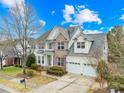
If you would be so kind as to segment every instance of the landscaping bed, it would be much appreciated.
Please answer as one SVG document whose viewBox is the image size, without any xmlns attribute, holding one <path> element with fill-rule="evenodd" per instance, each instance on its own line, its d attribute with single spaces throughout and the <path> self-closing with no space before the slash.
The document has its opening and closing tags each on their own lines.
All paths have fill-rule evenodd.
<svg viewBox="0 0 124 93">
<path fill-rule="evenodd" d="M 59 76 L 62 76 L 67 73 L 66 72 L 64 69 L 64 68 L 57 66 L 52 66 L 54 67 L 50 67 L 47 71 L 48 74 Z"/>
</svg>

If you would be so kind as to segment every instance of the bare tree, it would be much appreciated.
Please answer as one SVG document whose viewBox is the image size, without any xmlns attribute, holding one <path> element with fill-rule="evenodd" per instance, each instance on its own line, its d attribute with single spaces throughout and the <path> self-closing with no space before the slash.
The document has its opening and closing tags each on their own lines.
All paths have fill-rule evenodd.
<svg viewBox="0 0 124 93">
<path fill-rule="evenodd" d="M 14 54 L 12 52 L 14 51 L 12 50 L 12 46 L 13 42 L 9 43 L 11 42 L 7 40 L 3 40 L 1 41 L 0 42 L 0 67 L 2 71 L 3 69 L 3 62 L 9 55 L 10 54 L 10 55 Z M 13 54 L 11 54 L 10 53 L 12 53 Z"/>
<path fill-rule="evenodd" d="M 21 56 L 22 58 L 22 63 L 24 68 L 24 72 L 25 72 L 26 60 L 28 55 L 33 48 L 33 47 L 30 46 L 32 45 L 31 42 L 29 46 L 29 43 L 31 39 L 37 31 L 39 31 L 42 26 L 42 25 L 39 20 L 38 20 L 36 15 L 31 6 L 27 6 L 26 4 L 22 3 L 20 8 L 17 3 L 14 7 L 11 8 L 9 12 L 9 16 L 5 16 L 5 17 L 1 19 L 3 19 L 2 23 L 4 24 L 0 24 L 0 30 L 5 32 L 5 35 L 7 35 L 7 39 L 12 40 L 10 41 L 15 41 L 15 45 L 13 47 L 15 51 L 16 55 Z M 22 48 L 18 48 L 17 44 L 18 45 L 20 45 L 18 46 Z"/>
</svg>

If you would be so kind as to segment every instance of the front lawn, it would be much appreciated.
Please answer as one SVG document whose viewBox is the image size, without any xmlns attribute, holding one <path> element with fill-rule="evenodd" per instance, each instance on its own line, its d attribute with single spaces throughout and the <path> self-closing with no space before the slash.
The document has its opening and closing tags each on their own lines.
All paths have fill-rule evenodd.
<svg viewBox="0 0 124 93">
<path fill-rule="evenodd" d="M 23 69 L 18 67 L 10 66 L 11 67 L 6 67 L 2 70 L 0 70 L 0 74 L 4 74 L 12 77 L 16 77 L 16 75 L 23 72 Z"/>
<path fill-rule="evenodd" d="M 32 70 L 34 73 L 35 74 L 31 77 L 26 79 L 27 83 L 27 86 L 31 88 L 34 88 L 42 85 L 45 84 L 49 83 L 56 80 L 56 79 L 48 77 L 41 75 L 40 74 L 40 73 L 34 70 Z M 10 67 L 5 67 L 4 70 L 0 70 L 0 74 L 7 76 L 9 76 L 13 78 L 13 79 L 18 77 L 17 76 L 17 75 L 22 74 L 23 70 L 22 68 L 12 66 Z M 8 80 L 4 81 L 6 80 L 2 78 L 4 77 L 0 77 L 0 83 L 9 86 L 7 87 L 11 87 L 15 89 L 15 87 L 19 88 L 20 89 L 16 89 L 20 91 L 22 88 L 23 87 L 25 87 L 21 84 L 18 84 L 14 82 Z M 30 70 L 32 69 L 27 69 L 27 71 Z M 13 85 L 14 83 L 14 87 Z"/>
<path fill-rule="evenodd" d="M 41 85 L 42 85 L 55 81 L 57 79 L 46 77 L 47 76 L 37 75 L 31 78 L 27 79 L 27 82 L 31 83 L 29 84 L 35 86 L 33 87 L 37 87 Z"/>
<path fill-rule="evenodd" d="M 23 93 L 27 92 L 31 90 L 30 88 L 25 88 L 23 84 L 19 84 L 5 79 L 4 78 L 0 78 L 0 83 L 8 87 L 15 89 L 15 90 L 20 92 Z"/>
</svg>

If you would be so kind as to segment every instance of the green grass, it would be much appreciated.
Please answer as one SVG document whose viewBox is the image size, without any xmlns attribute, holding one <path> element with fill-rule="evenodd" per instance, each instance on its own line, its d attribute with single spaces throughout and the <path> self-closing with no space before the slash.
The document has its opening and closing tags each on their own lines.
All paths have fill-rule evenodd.
<svg viewBox="0 0 124 93">
<path fill-rule="evenodd" d="M 0 70 L 0 74 L 4 74 L 12 77 L 16 77 L 17 74 L 22 73 L 23 69 L 22 71 L 22 68 L 17 68 L 19 67 L 10 66 L 12 67 L 6 67 L 2 70 Z"/>
<path fill-rule="evenodd" d="M 92 89 L 88 90 L 88 92 L 86 93 L 94 93 Z"/>
</svg>

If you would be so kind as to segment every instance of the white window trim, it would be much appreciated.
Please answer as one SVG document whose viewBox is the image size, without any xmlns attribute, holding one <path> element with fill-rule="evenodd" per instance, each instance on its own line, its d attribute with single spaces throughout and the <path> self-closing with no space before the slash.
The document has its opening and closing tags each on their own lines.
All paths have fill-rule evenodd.
<svg viewBox="0 0 124 93">
<path fill-rule="evenodd" d="M 85 42 L 77 42 L 77 48 L 80 49 L 84 49 L 86 47 Z M 83 46 L 83 47 L 82 48 L 82 46 Z"/>
<path fill-rule="evenodd" d="M 64 42 L 58 42 L 58 47 L 57 45 L 58 50 L 62 50 L 65 49 Z M 59 49 L 59 47 L 60 47 L 60 48 Z M 62 49 L 62 47 L 63 47 L 63 48 Z"/>
</svg>

